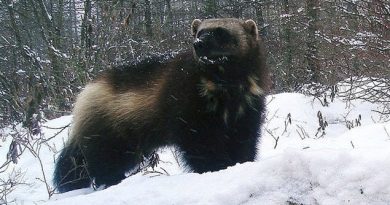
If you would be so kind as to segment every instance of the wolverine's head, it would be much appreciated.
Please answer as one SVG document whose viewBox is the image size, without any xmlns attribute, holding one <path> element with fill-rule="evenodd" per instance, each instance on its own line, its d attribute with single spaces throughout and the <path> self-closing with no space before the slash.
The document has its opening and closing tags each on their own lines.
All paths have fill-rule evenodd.
<svg viewBox="0 0 390 205">
<path fill-rule="evenodd" d="M 193 44 L 194 55 L 201 63 L 212 64 L 217 64 L 229 61 L 235 58 L 241 58 L 248 55 L 249 52 L 256 47 L 259 39 L 256 23 L 252 20 L 245 20 L 247 21 L 231 18 L 227 18 L 223 19 L 213 19 L 203 20 L 195 19 L 192 23 L 191 28 L 194 39 Z"/>
</svg>

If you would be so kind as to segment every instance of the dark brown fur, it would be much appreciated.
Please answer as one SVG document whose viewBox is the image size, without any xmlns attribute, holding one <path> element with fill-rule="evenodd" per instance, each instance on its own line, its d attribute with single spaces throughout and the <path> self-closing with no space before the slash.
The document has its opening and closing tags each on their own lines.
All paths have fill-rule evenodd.
<svg viewBox="0 0 390 205">
<path fill-rule="evenodd" d="M 74 119 L 70 139 L 59 157 L 56 168 L 54 181 L 61 192 L 89 186 L 93 179 L 97 185 L 110 185 L 118 183 L 125 177 L 124 173 L 132 169 L 159 146 L 174 145 L 181 151 L 183 160 L 191 170 L 199 173 L 219 170 L 235 164 L 254 160 L 256 153 L 256 147 L 259 136 L 259 126 L 262 122 L 265 109 L 264 96 L 268 91 L 270 83 L 261 41 L 258 37 L 256 26 L 253 21 L 245 21 L 234 19 L 202 20 L 195 20 L 192 25 L 193 36 L 198 40 L 217 41 L 221 34 L 228 44 L 216 43 L 216 51 L 201 59 L 199 50 L 184 52 L 171 58 L 149 59 L 131 66 L 125 66 L 108 71 L 99 78 L 87 86 L 79 96 L 74 109 Z M 202 36 L 202 32 L 210 32 L 210 35 Z M 229 57 L 219 56 L 220 52 Z M 208 61 L 207 56 L 214 60 Z M 218 27 L 221 31 L 215 32 Z M 212 40 L 208 39 L 211 34 Z"/>
</svg>

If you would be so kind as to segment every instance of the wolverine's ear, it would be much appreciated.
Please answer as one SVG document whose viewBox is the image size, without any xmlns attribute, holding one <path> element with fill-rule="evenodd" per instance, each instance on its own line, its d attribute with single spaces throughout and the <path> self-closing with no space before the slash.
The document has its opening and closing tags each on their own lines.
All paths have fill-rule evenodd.
<svg viewBox="0 0 390 205">
<path fill-rule="evenodd" d="M 201 23 L 201 20 L 197 19 L 194 19 L 191 25 L 191 30 L 193 37 L 195 37 L 197 33 L 199 27 Z"/>
<path fill-rule="evenodd" d="M 257 39 L 258 39 L 258 31 L 256 23 L 253 20 L 249 19 L 251 20 L 246 20 L 244 24 L 244 26 L 248 33 Z"/>
</svg>

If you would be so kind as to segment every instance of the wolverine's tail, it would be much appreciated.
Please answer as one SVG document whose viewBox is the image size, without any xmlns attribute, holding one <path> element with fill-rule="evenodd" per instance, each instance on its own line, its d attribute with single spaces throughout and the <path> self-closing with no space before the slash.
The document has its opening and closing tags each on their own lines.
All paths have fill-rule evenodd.
<svg viewBox="0 0 390 205">
<path fill-rule="evenodd" d="M 89 175 L 87 171 L 85 161 L 81 149 L 76 146 L 66 146 L 62 151 L 59 156 L 57 160 L 55 169 L 54 174 L 53 182 L 55 186 L 56 190 L 57 190 L 61 193 L 77 189 L 89 187 L 91 183 Z"/>
</svg>

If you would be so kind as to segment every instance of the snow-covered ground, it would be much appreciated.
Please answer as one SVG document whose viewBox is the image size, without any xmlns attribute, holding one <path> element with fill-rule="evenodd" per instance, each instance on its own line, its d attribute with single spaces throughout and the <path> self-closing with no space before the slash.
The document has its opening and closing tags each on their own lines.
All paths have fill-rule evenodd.
<svg viewBox="0 0 390 205">
<path fill-rule="evenodd" d="M 18 185 L 7 197 L 8 201 L 14 200 L 16 204 L 39 204 L 43 203 L 53 205 L 90 204 L 146 204 L 155 205 L 166 204 L 178 205 L 189 204 L 209 205 L 290 204 L 390 204 L 390 122 L 372 110 L 378 109 L 377 105 L 357 100 L 347 103 L 337 98 L 327 107 L 323 107 L 319 100 L 296 93 L 285 93 L 268 96 L 268 109 L 267 120 L 263 130 L 263 135 L 259 148 L 259 155 L 256 162 L 240 164 L 218 172 L 199 174 L 185 172 L 174 159 L 172 148 L 166 148 L 160 151 L 161 162 L 155 172 L 139 174 L 129 177 L 119 184 L 103 190 L 82 189 L 62 194 L 55 194 L 49 200 L 45 184 L 41 181 L 43 177 L 39 160 L 26 150 L 16 165 L 10 165 L 5 173 L 0 173 L 1 179 L 8 180 L 10 173 L 23 173 L 22 178 L 26 185 Z M 68 135 L 66 130 L 41 147 L 40 154 L 45 177 L 51 180 L 55 157 L 52 150 L 60 150 Z M 50 128 L 60 128 L 70 123 L 71 117 L 65 116 L 46 123 L 43 132 L 46 138 L 54 136 L 59 130 Z M 7 137 L 0 145 L 0 157 L 5 158 L 10 141 Z M 324 122 L 321 130 L 319 118 Z M 157 174 L 165 170 L 170 174 Z"/>
</svg>

